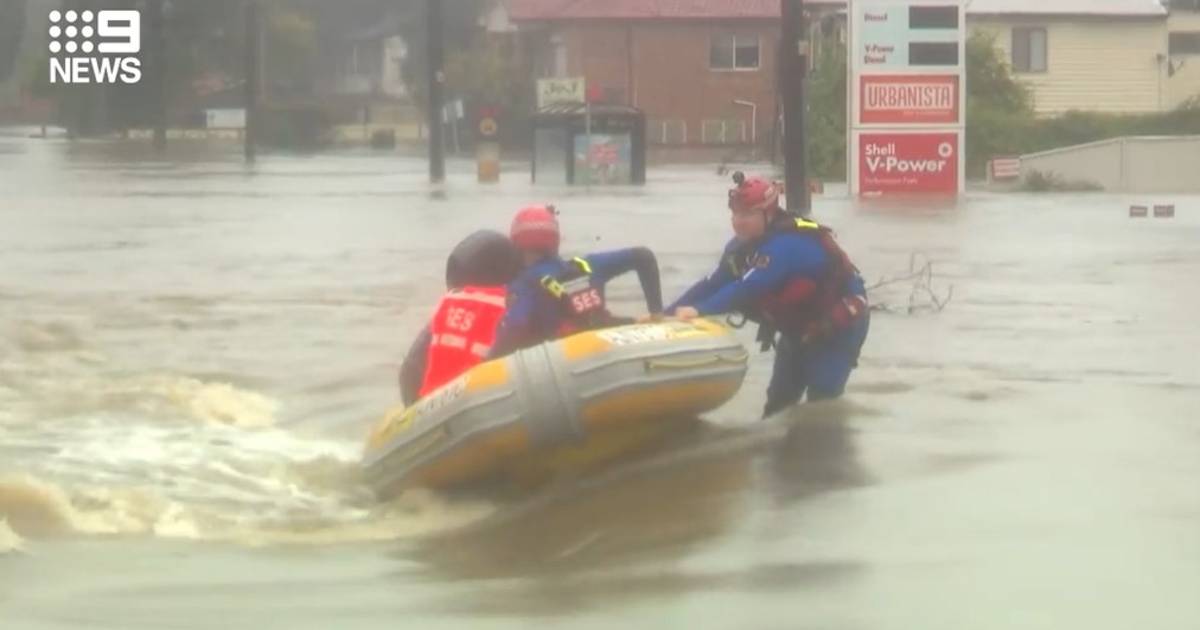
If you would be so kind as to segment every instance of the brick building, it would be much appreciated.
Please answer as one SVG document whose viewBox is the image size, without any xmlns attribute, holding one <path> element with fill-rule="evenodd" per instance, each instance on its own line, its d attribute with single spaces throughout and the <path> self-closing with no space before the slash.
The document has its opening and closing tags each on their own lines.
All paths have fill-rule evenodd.
<svg viewBox="0 0 1200 630">
<path fill-rule="evenodd" d="M 489 19 L 492 30 L 514 30 L 526 41 L 538 77 L 585 77 L 590 92 L 607 102 L 634 106 L 644 111 L 648 119 L 647 137 L 654 148 L 686 147 L 695 155 L 697 148 L 712 147 L 723 153 L 769 148 L 778 116 L 776 83 L 780 22 L 780 0 L 506 0 Z"/>
</svg>

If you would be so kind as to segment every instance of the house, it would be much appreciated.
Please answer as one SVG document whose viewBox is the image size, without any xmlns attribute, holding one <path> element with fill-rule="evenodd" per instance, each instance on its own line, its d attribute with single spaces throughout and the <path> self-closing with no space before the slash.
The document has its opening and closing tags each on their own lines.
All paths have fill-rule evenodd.
<svg viewBox="0 0 1200 630">
<path fill-rule="evenodd" d="M 323 52 L 326 62 L 319 89 L 321 99 L 333 123 L 333 139 L 335 143 L 360 144 L 379 142 L 386 145 L 397 139 L 414 140 L 422 136 L 421 114 L 413 103 L 404 78 L 405 65 L 409 60 L 409 46 L 400 33 L 402 20 L 412 18 L 395 10 L 383 9 L 370 24 L 361 24 L 361 17 L 350 15 L 342 29 L 335 30 L 325 42 Z"/>
<path fill-rule="evenodd" d="M 1192 98 L 1200 102 L 1200 0 L 1173 0 L 1170 5 L 1167 21 L 1168 37 L 1168 63 L 1167 72 L 1168 94 L 1168 107 L 1176 107 Z"/>
<path fill-rule="evenodd" d="M 515 24 L 530 51 L 536 77 L 585 77 L 590 95 L 601 101 L 640 108 L 647 116 L 647 137 L 650 145 L 689 147 L 708 146 L 728 151 L 766 146 L 778 117 L 776 82 L 778 45 L 780 37 L 780 0 L 510 0 L 502 6 L 504 16 L 490 15 L 484 21 L 492 31 L 503 31 Z M 808 2 L 818 8 L 832 3 Z"/>
<path fill-rule="evenodd" d="M 737 149 L 767 146 L 778 120 L 776 81 L 780 0 L 506 0 L 482 21 L 493 32 L 516 32 L 524 41 L 538 77 L 585 77 L 591 93 L 604 101 L 641 108 L 648 117 L 647 137 L 652 146 L 723 147 Z M 1167 111 L 1200 92 L 1200 0 L 1171 0 L 1169 9 L 1157 0 L 963 0 L 969 32 L 990 35 L 1017 78 L 1031 88 L 1036 113 L 1048 116 L 1074 110 L 1134 113 Z M 817 18 L 810 22 L 828 35 L 843 38 L 846 0 L 807 0 L 805 5 Z"/>
<path fill-rule="evenodd" d="M 989 0 L 963 0 L 969 34 L 990 35 L 1015 76 L 1032 90 L 1035 112 L 1046 117 L 1072 110 L 1088 110 L 1115 113 L 1144 113 L 1171 110 L 1200 91 L 1200 0 Z"/>
<path fill-rule="evenodd" d="M 335 91 L 340 94 L 385 97 L 397 99 L 407 99 L 407 90 L 401 73 L 408 54 L 407 44 L 399 34 L 400 29 L 397 14 L 389 13 L 380 22 L 348 34 L 336 54 L 339 62 L 335 70 L 336 80 Z"/>
<path fill-rule="evenodd" d="M 1015 76 L 1032 89 L 1035 111 L 1041 115 L 1055 115 L 1071 110 L 1093 110 L 1120 113 L 1156 112 L 1169 108 L 1170 100 L 1167 67 L 1167 10 L 1155 0 L 971 0 L 968 6 L 969 31 L 991 36 L 1008 61 Z"/>
</svg>

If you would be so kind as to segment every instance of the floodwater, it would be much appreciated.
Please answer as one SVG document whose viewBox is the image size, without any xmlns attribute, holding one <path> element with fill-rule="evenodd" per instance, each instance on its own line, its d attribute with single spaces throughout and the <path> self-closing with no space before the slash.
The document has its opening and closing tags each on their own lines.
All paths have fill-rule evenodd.
<svg viewBox="0 0 1200 630">
<path fill-rule="evenodd" d="M 876 288 L 872 334 L 845 400 L 803 407 L 769 423 L 758 422 L 771 356 L 757 353 L 746 386 L 733 402 L 712 414 L 704 441 L 516 503 L 412 492 L 380 505 L 357 483 L 356 460 L 366 429 L 396 398 L 396 363 L 438 297 L 445 254 L 459 238 L 478 226 L 504 229 L 515 208 L 546 199 L 558 203 L 570 252 L 645 243 L 659 254 L 668 299 L 708 270 L 728 234 L 723 178 L 707 167 L 652 170 L 645 189 L 534 189 L 515 163 L 498 186 L 476 185 L 471 163 L 453 161 L 445 198 L 430 198 L 421 161 L 388 155 L 265 156 L 248 169 L 233 149 L 173 148 L 171 160 L 153 160 L 141 148 L 26 138 L 24 129 L 0 133 L 0 618 L 3 629 L 306 629 L 612 627 L 911 629 L 1200 628 L 1200 329 L 1200 197 L 973 194 L 953 208 L 861 206 L 831 194 L 815 204 L 872 283 L 932 262 L 932 281 L 906 280 Z M 1129 219 L 1129 203 L 1175 202 L 1174 219 Z M 625 279 L 614 294 L 626 312 L 641 308 L 635 280 Z"/>
</svg>

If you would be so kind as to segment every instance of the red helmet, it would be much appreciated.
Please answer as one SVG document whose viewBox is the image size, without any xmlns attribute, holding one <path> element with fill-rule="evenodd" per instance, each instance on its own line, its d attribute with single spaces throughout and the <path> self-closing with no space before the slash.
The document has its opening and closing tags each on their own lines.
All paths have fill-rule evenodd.
<svg viewBox="0 0 1200 630">
<path fill-rule="evenodd" d="M 781 191 L 777 184 L 764 178 L 758 177 L 747 178 L 740 172 L 736 172 L 733 177 L 736 186 L 729 191 L 729 208 L 733 210 L 748 211 L 759 210 L 771 213 L 781 210 L 779 203 Z"/>
<path fill-rule="evenodd" d="M 560 243 L 560 232 L 555 209 L 550 205 L 536 205 L 523 208 L 516 214 L 511 224 L 510 237 L 512 241 L 519 249 L 524 250 L 553 253 L 558 251 Z"/>
</svg>

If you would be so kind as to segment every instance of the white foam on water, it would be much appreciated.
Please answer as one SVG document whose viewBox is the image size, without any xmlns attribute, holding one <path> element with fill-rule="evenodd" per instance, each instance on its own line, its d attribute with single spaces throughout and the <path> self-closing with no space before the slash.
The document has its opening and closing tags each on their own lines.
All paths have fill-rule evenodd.
<svg viewBox="0 0 1200 630">
<path fill-rule="evenodd" d="M 43 391 L 38 398 L 47 401 L 53 416 L 86 415 L 101 413 L 134 413 L 166 422 L 193 422 L 251 428 L 267 427 L 276 423 L 276 415 L 281 406 L 279 402 L 264 394 L 239 388 L 227 383 L 208 382 L 185 376 L 166 374 L 151 374 L 134 376 L 98 378 L 90 376 L 74 379 L 57 380 L 56 391 Z"/>
<path fill-rule="evenodd" d="M 14 531 L 10 527 L 5 519 L 0 518 L 0 556 L 20 552 L 25 550 L 25 541 Z"/>
<path fill-rule="evenodd" d="M 74 535 L 109 536 L 151 536 L 159 538 L 230 542 L 254 546 L 277 545 L 317 545 L 395 540 L 462 526 L 493 513 L 494 506 L 485 502 L 455 502 L 428 491 L 413 490 L 390 502 L 337 509 L 294 510 L 280 514 L 266 514 L 236 506 L 190 505 L 164 497 L 153 490 L 99 486 L 71 488 L 26 475 L 0 477 L 0 551 L 20 550 L 26 539 L 43 539 Z"/>
<path fill-rule="evenodd" d="M 0 517 L 6 520 L 10 529 L 23 538 L 48 538 L 76 534 L 106 535 L 178 532 L 179 513 L 187 508 L 147 491 L 98 487 L 69 491 L 60 485 L 27 475 L 0 476 Z"/>
<path fill-rule="evenodd" d="M 430 491 L 417 489 L 406 492 L 390 502 L 374 505 L 367 509 L 344 512 L 332 519 L 309 521 L 298 519 L 276 523 L 266 523 L 232 532 L 224 540 L 249 545 L 323 545 L 390 541 L 415 537 L 464 526 L 494 513 L 496 506 L 484 501 L 454 501 Z"/>
<path fill-rule="evenodd" d="M 240 389 L 225 383 L 208 383 L 192 378 L 162 377 L 149 379 L 141 384 L 145 391 L 161 397 L 175 405 L 192 419 L 209 423 L 224 424 L 245 428 L 266 427 L 274 424 L 281 403 L 260 393 Z"/>
<path fill-rule="evenodd" d="M 184 374 L 165 372 L 129 372 L 112 363 L 102 351 L 87 343 L 93 336 L 85 323 L 21 320 L 0 332 L 0 405 L 28 421 L 121 412 L 136 413 L 164 421 L 185 421 L 251 428 L 273 426 L 281 406 L 278 401 L 263 393 L 242 388 L 230 383 L 201 380 Z"/>
<path fill-rule="evenodd" d="M 347 543 L 398 539 L 463 525 L 492 512 L 488 503 L 451 501 L 433 493 L 414 491 L 380 504 L 360 479 L 361 441 L 305 436 L 277 426 L 283 404 L 268 394 L 229 383 L 161 370 L 129 371 L 91 346 L 87 323 L 21 321 L 0 336 L 0 521 L 0 550 L 18 549 L 24 542 L 67 536 L 139 536 L 262 545 Z"/>
</svg>

